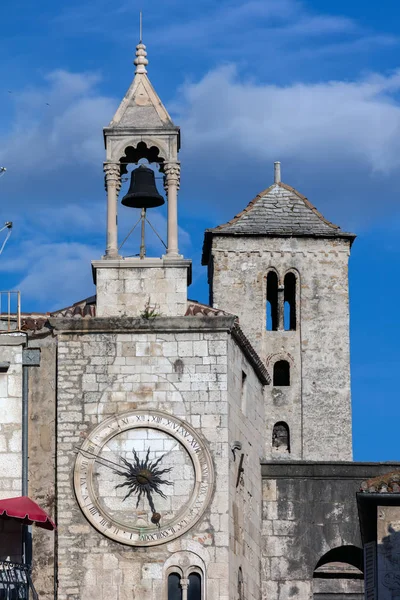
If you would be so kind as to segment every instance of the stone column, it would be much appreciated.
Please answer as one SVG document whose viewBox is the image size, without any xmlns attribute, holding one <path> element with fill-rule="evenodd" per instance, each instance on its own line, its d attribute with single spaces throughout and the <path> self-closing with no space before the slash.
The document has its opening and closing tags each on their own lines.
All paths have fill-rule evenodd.
<svg viewBox="0 0 400 600">
<path fill-rule="evenodd" d="M 278 308 L 277 306 L 278 312 L 278 330 L 280 331 L 284 330 L 284 286 L 282 283 L 278 285 Z"/>
<path fill-rule="evenodd" d="M 180 184 L 180 162 L 171 162 L 164 165 L 165 180 L 164 184 L 168 200 L 168 221 L 167 244 L 167 257 L 174 257 L 179 256 L 178 245 L 178 228 L 177 205 L 177 195 Z"/>
<path fill-rule="evenodd" d="M 105 181 L 105 185 L 107 193 L 107 240 L 106 245 L 105 258 L 118 258 L 118 245 L 117 222 L 117 210 L 118 194 L 121 186 L 120 169 L 120 165 L 117 163 L 104 163 Z"/>
<path fill-rule="evenodd" d="M 180 582 L 180 583 L 182 590 L 182 600 L 187 600 L 188 588 L 189 580 L 187 579 L 182 578 Z"/>
</svg>

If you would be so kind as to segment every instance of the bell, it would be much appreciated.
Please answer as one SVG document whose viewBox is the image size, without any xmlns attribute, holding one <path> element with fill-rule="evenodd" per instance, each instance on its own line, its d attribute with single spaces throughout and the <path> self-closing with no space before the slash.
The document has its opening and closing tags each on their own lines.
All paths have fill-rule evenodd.
<svg viewBox="0 0 400 600">
<path fill-rule="evenodd" d="M 130 187 L 127 194 L 123 198 L 121 202 L 124 206 L 136 208 L 145 208 L 145 209 L 157 207 L 163 205 L 165 202 L 163 197 L 158 193 L 155 182 L 154 171 L 141 164 L 139 167 L 132 171 Z"/>
</svg>

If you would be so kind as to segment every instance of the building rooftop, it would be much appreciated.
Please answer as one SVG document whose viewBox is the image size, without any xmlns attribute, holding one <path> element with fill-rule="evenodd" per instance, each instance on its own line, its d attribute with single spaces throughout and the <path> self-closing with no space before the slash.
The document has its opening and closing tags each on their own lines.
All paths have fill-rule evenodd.
<svg viewBox="0 0 400 600">
<path fill-rule="evenodd" d="M 352 243 L 356 236 L 352 233 L 344 232 L 336 225 L 327 220 L 309 201 L 306 197 L 290 186 L 279 181 L 258 194 L 247 206 L 247 207 L 228 222 L 211 229 L 206 230 L 204 239 L 202 264 L 208 264 L 208 259 L 212 236 L 217 235 L 240 236 L 317 237 L 328 238 L 347 238 Z"/>
<path fill-rule="evenodd" d="M 400 470 L 396 470 L 382 475 L 379 475 L 363 482 L 361 486 L 361 492 L 368 493 L 378 493 L 382 494 L 391 493 L 400 494 Z"/>
</svg>

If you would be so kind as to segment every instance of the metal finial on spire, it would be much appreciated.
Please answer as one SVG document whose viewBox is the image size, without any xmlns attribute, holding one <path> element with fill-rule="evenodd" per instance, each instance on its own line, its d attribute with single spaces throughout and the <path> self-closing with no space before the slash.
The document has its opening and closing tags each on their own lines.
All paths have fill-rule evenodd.
<svg viewBox="0 0 400 600">
<path fill-rule="evenodd" d="M 142 42 L 142 11 L 140 11 L 139 28 L 139 43 L 136 47 L 136 57 L 134 61 L 136 67 L 135 74 L 147 74 L 146 66 L 148 65 L 148 61 L 147 57 L 146 46 Z"/>
</svg>

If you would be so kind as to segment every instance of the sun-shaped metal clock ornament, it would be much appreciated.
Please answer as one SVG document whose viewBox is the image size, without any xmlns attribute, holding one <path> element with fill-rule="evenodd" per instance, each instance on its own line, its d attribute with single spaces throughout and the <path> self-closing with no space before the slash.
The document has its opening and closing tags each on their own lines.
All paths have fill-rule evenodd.
<svg viewBox="0 0 400 600">
<path fill-rule="evenodd" d="M 199 436 L 188 424 L 164 413 L 156 412 L 136 411 L 112 417 L 104 421 L 93 430 L 78 450 L 75 466 L 74 481 L 77 500 L 87 519 L 102 533 L 115 540 L 129 545 L 148 546 L 170 541 L 190 529 L 200 518 L 210 501 L 213 483 L 213 469 L 211 457 Z"/>
<path fill-rule="evenodd" d="M 168 498 L 160 489 L 161 484 L 171 486 L 172 482 L 162 478 L 163 475 L 169 473 L 172 469 L 172 467 L 161 469 L 157 466 L 165 456 L 162 456 L 153 462 L 149 460 L 150 452 L 150 446 L 148 448 L 145 459 L 141 460 L 133 447 L 132 451 L 134 458 L 134 464 L 128 462 L 125 458 L 121 457 L 126 469 L 125 471 L 115 470 L 115 473 L 126 478 L 126 481 L 117 485 L 116 489 L 128 486 L 128 491 L 123 499 L 123 501 L 134 493 L 137 493 L 137 498 L 136 509 L 139 505 L 143 493 L 147 497 L 152 513 L 152 522 L 158 524 L 162 516 L 156 511 L 151 494 L 153 492 L 159 495 L 164 499 Z"/>
</svg>

